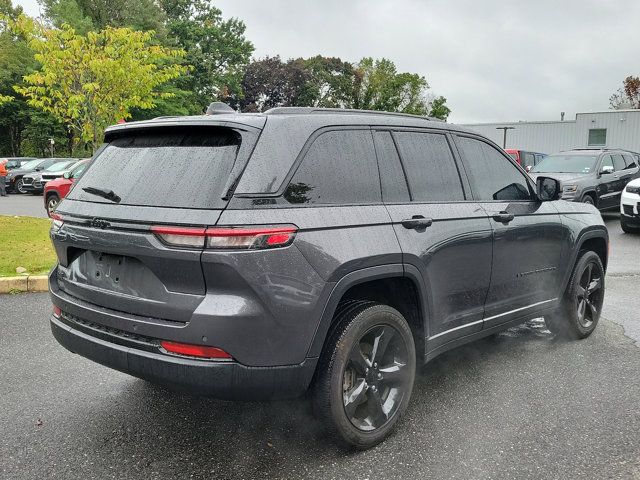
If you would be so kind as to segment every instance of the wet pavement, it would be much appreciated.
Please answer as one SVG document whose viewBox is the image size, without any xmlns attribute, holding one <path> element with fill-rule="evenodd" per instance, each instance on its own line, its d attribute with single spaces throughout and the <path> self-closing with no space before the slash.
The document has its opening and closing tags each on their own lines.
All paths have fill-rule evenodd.
<svg viewBox="0 0 640 480">
<path fill-rule="evenodd" d="M 48 325 L 49 301 L 46 294 L 0 296 L 0 478 L 119 478 L 241 478 L 395 479 L 436 478 L 485 479 L 510 478 L 590 478 L 640 479 L 640 349 L 636 341 L 640 340 L 640 296 L 640 236 L 623 235 L 614 216 L 606 216 L 613 245 L 603 317 L 594 335 L 583 341 L 566 342 L 555 339 L 539 320 L 449 352 L 431 362 L 417 380 L 410 407 L 392 438 L 368 452 L 344 452 L 337 448 L 313 419 L 307 402 L 232 403 L 180 395 L 98 365 L 65 351 L 51 336 Z"/>
<path fill-rule="evenodd" d="M 44 218 L 48 218 L 44 206 L 43 195 L 19 194 L 11 193 L 4 197 L 0 197 L 0 215 L 12 215 L 30 216 Z"/>
</svg>

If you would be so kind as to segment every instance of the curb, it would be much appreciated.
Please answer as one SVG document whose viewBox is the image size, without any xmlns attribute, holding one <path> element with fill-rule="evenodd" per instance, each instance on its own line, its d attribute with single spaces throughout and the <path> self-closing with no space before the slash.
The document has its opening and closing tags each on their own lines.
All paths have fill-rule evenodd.
<svg viewBox="0 0 640 480">
<path fill-rule="evenodd" d="M 0 294 L 20 293 L 29 292 L 44 292 L 48 291 L 48 276 L 44 275 L 23 275 L 25 276 L 5 277 L 0 277 Z"/>
</svg>

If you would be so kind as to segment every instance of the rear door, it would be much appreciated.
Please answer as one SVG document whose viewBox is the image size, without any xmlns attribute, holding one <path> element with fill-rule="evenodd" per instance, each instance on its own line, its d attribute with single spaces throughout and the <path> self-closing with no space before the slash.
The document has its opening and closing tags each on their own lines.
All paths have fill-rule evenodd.
<svg viewBox="0 0 640 480">
<path fill-rule="evenodd" d="M 97 306 L 166 321 L 187 322 L 204 295 L 205 285 L 200 260 L 203 246 L 185 244 L 184 248 L 169 248 L 150 230 L 154 226 L 171 225 L 195 231 L 215 224 L 226 205 L 226 193 L 255 142 L 258 132 L 219 127 L 170 128 L 172 129 L 125 130 L 113 137 L 91 162 L 55 212 L 61 217 L 51 233 L 59 260 L 57 287 L 65 293 Z M 128 330 L 125 323 L 114 327 Z"/>
<path fill-rule="evenodd" d="M 477 203 L 469 200 L 450 143 L 449 135 L 440 131 L 412 130 L 375 131 L 377 151 L 381 162 L 381 173 L 386 204 L 403 252 L 403 261 L 417 270 L 424 280 L 426 290 L 424 294 L 429 309 L 428 328 L 429 350 L 460 337 L 478 331 L 482 328 L 483 308 L 490 281 L 492 238 L 491 228 L 487 215 Z M 385 186 L 385 180 L 401 174 L 409 186 L 405 196 L 397 190 L 398 180 Z M 402 161 L 400 167 L 398 152 Z"/>
<path fill-rule="evenodd" d="M 490 328 L 531 312 L 535 309 L 550 304 L 559 296 L 563 246 L 568 238 L 553 202 L 541 202 L 536 199 L 526 174 L 516 167 L 500 150 L 481 138 L 459 134 L 455 140 L 464 161 L 464 167 L 469 179 L 474 198 L 489 215 L 493 232 L 493 256 L 491 282 L 485 306 L 485 317 L 484 328 Z"/>
<path fill-rule="evenodd" d="M 598 193 L 599 200 L 598 204 L 598 208 L 602 209 L 611 208 L 618 205 L 620 192 L 620 184 L 619 175 L 615 171 L 613 156 L 609 154 L 607 154 L 602 157 L 602 161 L 598 171 L 600 176 L 599 180 Z M 612 167 L 614 171 L 610 173 L 602 173 L 603 167 Z"/>
</svg>

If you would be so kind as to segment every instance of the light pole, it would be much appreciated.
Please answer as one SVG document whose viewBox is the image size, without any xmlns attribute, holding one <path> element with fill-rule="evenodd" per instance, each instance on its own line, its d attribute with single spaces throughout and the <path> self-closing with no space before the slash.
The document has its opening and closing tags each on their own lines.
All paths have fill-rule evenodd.
<svg viewBox="0 0 640 480">
<path fill-rule="evenodd" d="M 54 150 L 55 140 L 52 138 L 49 139 L 50 145 L 51 155 L 52 159 L 54 155 Z"/>
<path fill-rule="evenodd" d="M 515 129 L 515 127 L 496 127 L 496 129 L 501 130 L 503 130 L 503 149 L 506 148 L 506 142 L 507 134 L 507 130 Z"/>
</svg>

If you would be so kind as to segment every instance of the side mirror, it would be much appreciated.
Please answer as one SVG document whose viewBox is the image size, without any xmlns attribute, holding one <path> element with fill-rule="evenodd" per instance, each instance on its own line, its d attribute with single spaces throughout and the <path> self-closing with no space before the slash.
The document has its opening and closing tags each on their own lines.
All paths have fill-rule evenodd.
<svg viewBox="0 0 640 480">
<path fill-rule="evenodd" d="M 71 177 L 71 176 L 70 172 L 66 172 L 63 174 L 63 178 L 68 179 L 72 178 Z"/>
<path fill-rule="evenodd" d="M 601 175 L 606 174 L 610 174 L 614 172 L 614 167 L 610 165 L 606 165 L 602 167 L 600 173 Z"/>
<path fill-rule="evenodd" d="M 528 174 L 531 171 L 532 167 L 531 165 L 527 165 L 525 169 Z"/>
<path fill-rule="evenodd" d="M 561 189 L 560 182 L 554 178 L 548 177 L 537 177 L 536 182 L 537 191 L 537 195 L 540 201 L 551 201 L 559 199 L 561 195 Z"/>
</svg>

